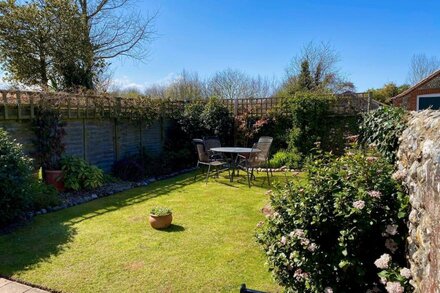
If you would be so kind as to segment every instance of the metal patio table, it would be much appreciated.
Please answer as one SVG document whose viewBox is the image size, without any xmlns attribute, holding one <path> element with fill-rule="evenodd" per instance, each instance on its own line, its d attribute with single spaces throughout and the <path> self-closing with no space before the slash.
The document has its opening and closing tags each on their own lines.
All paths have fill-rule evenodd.
<svg viewBox="0 0 440 293">
<path fill-rule="evenodd" d="M 212 148 L 209 150 L 215 152 L 220 153 L 229 154 L 231 158 L 231 159 L 229 166 L 230 170 L 231 168 L 230 182 L 233 182 L 233 178 L 235 174 L 235 170 L 236 170 L 238 166 L 238 162 L 237 158 L 239 154 L 245 154 L 256 153 L 260 152 L 260 150 L 255 148 L 235 147 L 214 147 L 216 148 Z"/>
</svg>

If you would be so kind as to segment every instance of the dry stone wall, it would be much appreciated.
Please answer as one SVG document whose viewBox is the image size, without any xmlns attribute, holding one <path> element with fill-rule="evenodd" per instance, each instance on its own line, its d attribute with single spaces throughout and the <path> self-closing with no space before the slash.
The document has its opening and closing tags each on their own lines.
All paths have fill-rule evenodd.
<svg viewBox="0 0 440 293">
<path fill-rule="evenodd" d="M 409 234 L 408 243 L 409 257 L 413 278 L 412 282 L 417 292 L 440 292 L 440 111 L 427 110 L 420 112 L 413 112 L 407 129 L 403 132 L 398 153 L 398 166 L 400 174 L 404 176 L 404 183 L 408 190 L 412 209 L 409 218 Z"/>
</svg>

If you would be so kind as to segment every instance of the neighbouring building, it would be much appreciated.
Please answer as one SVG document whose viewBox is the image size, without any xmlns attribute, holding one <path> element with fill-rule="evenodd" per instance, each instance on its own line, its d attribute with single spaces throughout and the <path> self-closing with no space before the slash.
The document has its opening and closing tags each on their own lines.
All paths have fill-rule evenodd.
<svg viewBox="0 0 440 293">
<path fill-rule="evenodd" d="M 435 109 L 440 109 L 440 70 L 438 70 L 411 87 L 407 90 L 396 96 L 392 98 L 393 105 L 402 107 L 408 110 L 417 111 L 430 108 Z"/>
</svg>

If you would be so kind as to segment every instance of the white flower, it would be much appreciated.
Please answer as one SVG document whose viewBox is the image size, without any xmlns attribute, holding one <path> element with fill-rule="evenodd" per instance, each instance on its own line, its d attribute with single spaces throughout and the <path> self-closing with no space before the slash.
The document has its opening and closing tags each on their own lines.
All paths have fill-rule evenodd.
<svg viewBox="0 0 440 293">
<path fill-rule="evenodd" d="M 386 288 L 387 292 L 392 293 L 403 293 L 404 291 L 404 289 L 402 285 L 398 282 L 389 282 L 386 284 Z"/>
<path fill-rule="evenodd" d="M 406 278 L 406 279 L 410 279 L 412 275 L 412 274 L 410 270 L 411 269 L 406 268 L 402 268 L 401 270 L 400 268 L 400 275 Z"/>
<path fill-rule="evenodd" d="M 327 287 L 324 289 L 324 293 L 333 293 L 333 289 L 331 287 Z"/>
<path fill-rule="evenodd" d="M 371 197 L 375 198 L 379 198 L 383 195 L 382 194 L 380 191 L 378 191 L 372 190 L 374 191 L 369 191 L 368 193 Z"/>
<path fill-rule="evenodd" d="M 269 190 L 265 192 L 265 195 L 269 195 L 268 196 L 272 195 L 273 191 L 271 190 Z"/>
<path fill-rule="evenodd" d="M 374 263 L 376 266 L 377 267 L 381 269 L 385 269 L 388 268 L 389 263 L 391 260 L 391 256 L 388 254 L 383 254 L 380 258 L 375 261 Z"/>
<path fill-rule="evenodd" d="M 388 233 L 390 235 L 395 235 L 399 232 L 397 231 L 398 225 L 387 225 L 386 229 L 386 233 Z"/>
<path fill-rule="evenodd" d="M 362 210 L 365 206 L 365 202 L 362 200 L 358 200 L 354 202 L 353 203 L 353 207 L 357 209 Z"/>
<path fill-rule="evenodd" d="M 396 242 L 392 239 L 388 238 L 389 239 L 386 239 L 385 243 L 385 247 L 391 251 L 393 254 L 398 248 L 398 246 Z"/>
</svg>

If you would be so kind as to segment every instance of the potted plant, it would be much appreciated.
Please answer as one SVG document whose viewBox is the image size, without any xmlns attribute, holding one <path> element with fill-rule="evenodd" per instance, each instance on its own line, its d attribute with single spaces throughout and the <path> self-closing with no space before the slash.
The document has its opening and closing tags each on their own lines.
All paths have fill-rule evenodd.
<svg viewBox="0 0 440 293">
<path fill-rule="evenodd" d="M 172 210 L 166 207 L 154 207 L 151 211 L 150 213 L 149 220 L 150 225 L 155 229 L 164 229 L 170 226 L 172 222 Z"/>
<path fill-rule="evenodd" d="M 34 143 L 36 151 L 33 154 L 36 161 L 43 170 L 43 178 L 45 182 L 55 187 L 59 191 L 64 191 L 63 174 L 60 163 L 62 155 L 63 155 L 65 146 L 62 142 L 65 132 L 64 127 L 65 123 L 61 121 L 61 114 L 49 106 L 43 106 L 37 107 L 35 117 L 32 123 L 34 132 L 36 136 Z"/>
</svg>

